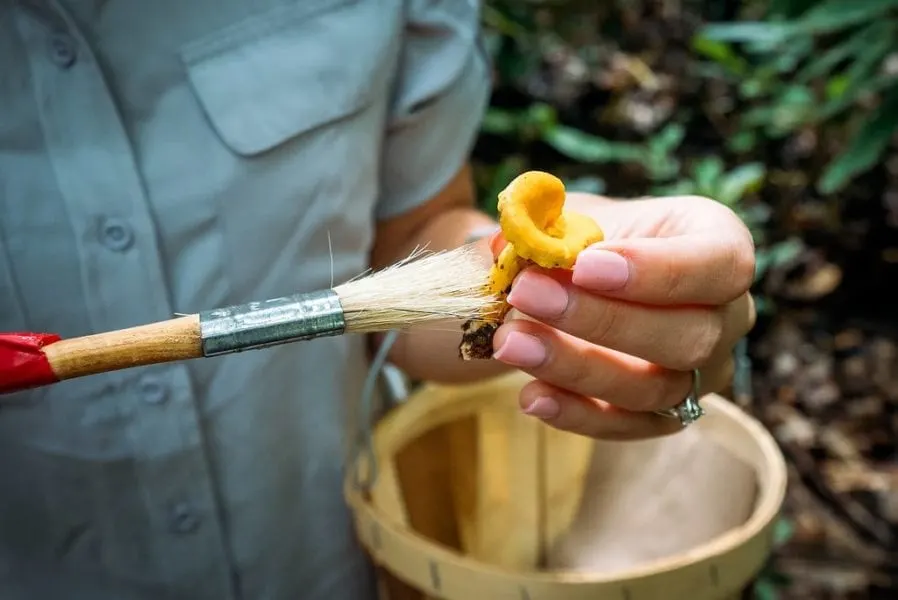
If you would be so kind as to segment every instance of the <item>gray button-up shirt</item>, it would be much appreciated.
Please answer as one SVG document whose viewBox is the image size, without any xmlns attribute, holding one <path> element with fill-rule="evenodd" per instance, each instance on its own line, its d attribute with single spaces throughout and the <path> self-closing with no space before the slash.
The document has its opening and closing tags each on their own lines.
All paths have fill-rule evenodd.
<svg viewBox="0 0 898 600">
<path fill-rule="evenodd" d="M 365 270 L 375 219 L 396 216 L 424 202 L 441 188 L 466 159 L 489 91 L 490 75 L 478 42 L 478 5 L 466 0 L 0 0 L 0 331 L 49 331 L 68 337 L 132 326 L 200 310 L 328 287 Z M 241 600 L 354 600 L 374 597 L 367 561 L 357 546 L 341 493 L 346 405 L 358 398 L 367 362 L 362 338 L 348 335 L 225 357 L 98 375 L 16 395 L 14 406 L 0 409 L 0 597 L 4 600 Z"/>
</svg>

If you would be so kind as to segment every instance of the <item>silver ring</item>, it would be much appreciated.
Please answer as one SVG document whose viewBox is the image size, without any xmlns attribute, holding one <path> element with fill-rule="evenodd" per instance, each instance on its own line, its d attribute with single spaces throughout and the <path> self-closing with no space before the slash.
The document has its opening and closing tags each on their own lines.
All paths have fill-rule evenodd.
<svg viewBox="0 0 898 600">
<path fill-rule="evenodd" d="M 663 410 L 655 411 L 659 415 L 678 419 L 683 427 L 690 425 L 702 417 L 705 413 L 699 403 L 699 396 L 701 383 L 699 369 L 693 369 L 693 378 L 691 391 L 687 397 L 681 402 L 672 408 Z"/>
</svg>

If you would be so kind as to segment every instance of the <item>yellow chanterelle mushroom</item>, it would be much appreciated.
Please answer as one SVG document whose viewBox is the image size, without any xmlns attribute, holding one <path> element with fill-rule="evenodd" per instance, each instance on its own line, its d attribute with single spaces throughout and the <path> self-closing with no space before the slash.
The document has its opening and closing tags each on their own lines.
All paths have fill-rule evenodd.
<svg viewBox="0 0 898 600">
<path fill-rule="evenodd" d="M 516 178 L 498 195 L 499 225 L 507 244 L 500 252 L 491 269 L 487 285 L 490 293 L 502 300 L 499 311 L 492 307 L 489 315 L 482 320 L 466 322 L 463 328 L 464 333 L 459 353 L 463 359 L 488 358 L 492 355 L 492 337 L 510 307 L 504 302 L 513 281 L 520 271 L 531 263 L 547 269 L 571 269 L 580 251 L 604 238 L 602 229 L 590 217 L 563 209 L 566 195 L 562 181 L 551 174 L 539 171 L 529 171 Z"/>
</svg>

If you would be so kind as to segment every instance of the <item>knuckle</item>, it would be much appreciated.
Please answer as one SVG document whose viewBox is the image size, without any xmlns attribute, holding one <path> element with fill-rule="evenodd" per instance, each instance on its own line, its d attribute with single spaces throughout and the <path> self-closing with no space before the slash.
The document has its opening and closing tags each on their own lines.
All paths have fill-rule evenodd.
<svg viewBox="0 0 898 600">
<path fill-rule="evenodd" d="M 687 347 L 682 354 L 682 362 L 679 367 L 691 370 L 703 367 L 714 357 L 723 338 L 724 328 L 724 319 L 719 311 L 711 311 L 693 330 Z"/>
<path fill-rule="evenodd" d="M 543 420 L 545 423 L 558 430 L 583 435 L 591 436 L 595 434 L 596 424 L 594 418 L 584 410 L 584 405 L 580 402 L 560 402 L 559 411 L 554 417 Z"/>
<path fill-rule="evenodd" d="M 590 386 L 593 370 L 590 366 L 589 361 L 583 357 L 573 356 L 566 360 L 559 361 L 556 366 L 556 370 L 560 371 L 559 378 L 569 383 L 570 386 L 575 389 L 583 389 Z"/>
<path fill-rule="evenodd" d="M 554 332 L 546 332 L 540 337 L 546 348 L 546 358 L 539 366 L 527 369 L 528 371 L 538 377 L 556 384 L 563 384 L 566 388 L 574 390 L 581 389 L 588 386 L 594 377 L 589 358 L 571 351 L 570 347 Z"/>
<path fill-rule="evenodd" d="M 665 265 L 664 284 L 664 289 L 667 302 L 674 302 L 684 294 L 684 289 L 687 284 L 687 277 L 680 265 L 676 264 L 673 260 L 667 260 Z"/>
<path fill-rule="evenodd" d="M 589 321 L 585 328 L 586 332 L 585 340 L 597 344 L 606 344 L 614 338 L 619 327 L 620 317 L 620 312 L 614 305 L 610 304 L 605 309 L 592 312 Z"/>
</svg>

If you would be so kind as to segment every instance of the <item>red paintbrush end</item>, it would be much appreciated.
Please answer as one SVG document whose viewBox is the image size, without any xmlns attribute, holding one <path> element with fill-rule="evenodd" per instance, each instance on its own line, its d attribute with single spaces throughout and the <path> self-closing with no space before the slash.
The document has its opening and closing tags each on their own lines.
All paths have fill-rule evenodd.
<svg viewBox="0 0 898 600">
<path fill-rule="evenodd" d="M 9 393 L 50 384 L 57 383 L 58 379 L 44 353 L 42 348 L 61 340 L 60 336 L 53 334 L 25 333 L 6 333 L 0 335 L 0 393 Z"/>
</svg>

